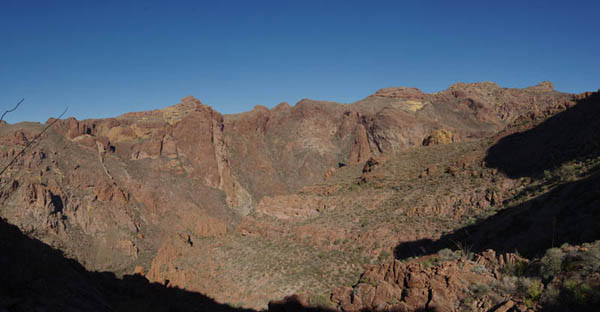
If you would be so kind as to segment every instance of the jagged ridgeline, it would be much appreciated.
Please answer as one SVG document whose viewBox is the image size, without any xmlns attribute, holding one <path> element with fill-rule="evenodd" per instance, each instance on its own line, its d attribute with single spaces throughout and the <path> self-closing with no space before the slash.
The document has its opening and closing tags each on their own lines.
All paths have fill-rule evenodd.
<svg viewBox="0 0 600 312">
<path fill-rule="evenodd" d="M 0 124 L 0 155 L 5 164 L 49 123 L 56 123 L 0 177 L 0 213 L 10 240 L 29 242 L 24 250 L 8 244 L 0 259 L 15 266 L 25 254 L 52 258 L 57 267 L 74 266 L 75 273 L 59 276 L 34 264 L 34 271 L 44 272 L 40 286 L 72 281 L 90 289 L 78 304 L 54 298 L 52 303 L 75 309 L 101 305 L 107 310 L 147 307 L 148 301 L 134 299 L 156 294 L 156 306 L 186 308 L 197 303 L 205 310 L 242 308 L 265 309 L 268 302 L 296 293 L 296 299 L 271 303 L 271 309 L 315 305 L 347 310 L 417 310 L 437 307 L 441 311 L 459 311 L 469 307 L 484 311 L 507 304 L 516 309 L 522 305 L 542 309 L 541 295 L 551 284 L 559 293 L 568 287 L 568 271 L 556 272 L 557 279 L 536 278 L 536 258 L 543 257 L 548 248 L 594 242 L 599 236 L 597 165 L 599 153 L 598 94 L 573 95 L 555 91 L 549 82 L 522 89 L 503 88 L 491 82 L 458 83 L 439 93 L 427 94 L 415 88 L 385 88 L 357 102 L 346 104 L 305 99 L 292 106 L 284 102 L 270 109 L 260 106 L 241 114 L 223 115 L 191 96 L 170 107 L 104 119 L 77 120 L 70 118 L 45 123 Z M 29 288 L 11 279 L 6 279 L 0 309 L 25 310 L 48 303 L 43 287 Z M 531 281 L 514 281 L 540 290 L 539 297 L 516 291 L 500 292 L 495 285 L 516 274 L 529 272 Z M 593 270 L 572 289 L 586 295 L 579 307 L 594 301 L 594 293 L 579 285 L 595 289 Z M 135 294 L 120 295 L 108 290 L 115 285 Z M 178 295 L 185 299 L 180 306 L 172 305 Z M 587 250 L 577 250 L 580 258 L 588 257 Z M 23 280 L 35 283 L 35 276 Z M 65 293 L 78 293 L 70 287 Z"/>
</svg>

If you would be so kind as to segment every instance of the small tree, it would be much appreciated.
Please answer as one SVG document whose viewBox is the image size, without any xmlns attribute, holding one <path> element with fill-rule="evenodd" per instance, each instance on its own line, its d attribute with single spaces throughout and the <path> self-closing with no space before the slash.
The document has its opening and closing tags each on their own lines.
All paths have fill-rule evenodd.
<svg viewBox="0 0 600 312">
<path fill-rule="evenodd" d="M 541 275 L 546 279 L 549 279 L 553 277 L 557 274 L 561 272 L 563 259 L 564 259 L 564 254 L 561 249 L 557 248 L 552 248 L 547 250 L 544 256 L 541 260 L 541 264 L 540 271 Z"/>
</svg>

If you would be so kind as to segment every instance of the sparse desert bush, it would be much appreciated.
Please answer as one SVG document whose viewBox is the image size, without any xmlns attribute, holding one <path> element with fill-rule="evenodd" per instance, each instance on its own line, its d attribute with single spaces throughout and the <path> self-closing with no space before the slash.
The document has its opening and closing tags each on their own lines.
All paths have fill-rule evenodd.
<svg viewBox="0 0 600 312">
<path fill-rule="evenodd" d="M 461 256 L 461 258 L 467 260 L 471 260 L 473 257 L 472 249 L 472 245 L 470 245 L 464 242 L 462 242 L 458 241 L 460 242 L 455 242 L 455 244 L 460 252 Z"/>
<path fill-rule="evenodd" d="M 439 259 L 435 257 L 430 257 L 421 262 L 421 264 L 425 267 L 423 268 L 428 268 L 435 265 L 439 262 Z"/>
<path fill-rule="evenodd" d="M 472 303 L 474 302 L 475 298 L 471 296 L 468 296 L 462 300 L 463 309 L 465 307 L 471 307 Z"/>
<path fill-rule="evenodd" d="M 565 164 L 557 170 L 558 174 L 557 173 L 558 178 L 561 182 L 570 181 L 574 180 L 577 176 L 579 170 L 576 164 Z"/>
<path fill-rule="evenodd" d="M 505 265 L 502 269 L 502 272 L 506 274 L 515 276 L 519 277 L 524 275 L 528 268 L 528 263 L 524 261 L 518 261 L 513 264 L 509 264 Z"/>
<path fill-rule="evenodd" d="M 552 248 L 547 250 L 544 256 L 540 261 L 541 265 L 540 272 L 543 278 L 548 279 L 552 278 L 557 274 L 561 272 L 563 259 L 564 259 L 564 254 L 561 249 L 557 248 Z"/>
<path fill-rule="evenodd" d="M 316 307 L 328 309 L 335 309 L 336 305 L 330 300 L 330 294 L 328 293 L 322 293 L 318 294 L 315 294 L 309 298 L 309 303 L 311 306 Z"/>
<path fill-rule="evenodd" d="M 490 290 L 488 286 L 484 284 L 474 284 L 469 287 L 469 289 L 474 296 L 478 298 L 480 298 L 488 294 Z"/>
<path fill-rule="evenodd" d="M 438 258 L 442 261 L 450 261 L 458 259 L 461 256 L 458 256 L 456 252 L 451 250 L 447 248 L 443 248 L 445 249 L 441 249 L 438 253 Z"/>
<path fill-rule="evenodd" d="M 382 263 L 386 261 L 390 258 L 391 255 L 392 254 L 386 251 L 383 251 L 379 254 L 378 259 L 378 260 L 381 264 Z"/>
<path fill-rule="evenodd" d="M 596 243 L 596 244 L 590 247 L 589 250 L 582 255 L 583 269 L 589 274 L 597 271 L 600 270 L 600 243 Z"/>
<path fill-rule="evenodd" d="M 575 298 L 577 303 L 584 304 L 596 304 L 600 303 L 600 289 L 591 287 L 588 283 L 582 283 L 577 289 L 575 293 Z"/>
<path fill-rule="evenodd" d="M 497 291 L 503 294 L 512 294 L 516 293 L 518 285 L 518 278 L 515 276 L 504 276 L 501 280 L 497 280 L 492 283 L 492 287 Z"/>
<path fill-rule="evenodd" d="M 536 279 L 521 278 L 521 285 L 527 288 L 523 289 L 525 290 L 525 294 L 529 299 L 534 300 L 539 300 L 541 296 L 544 289 L 544 285 L 542 284 L 540 280 Z"/>
<path fill-rule="evenodd" d="M 479 265 L 479 264 L 472 267 L 471 271 L 478 274 L 482 274 L 489 273 L 489 270 L 483 265 Z"/>
<path fill-rule="evenodd" d="M 547 180 L 551 180 L 553 177 L 552 171 L 549 170 L 549 169 L 545 169 L 547 170 L 544 170 L 543 174 L 543 178 Z"/>
<path fill-rule="evenodd" d="M 591 287 L 588 283 L 584 283 L 573 280 L 567 280 L 564 284 L 561 293 L 561 304 L 566 305 L 593 306 L 600 304 L 600 288 L 596 287 Z"/>
<path fill-rule="evenodd" d="M 362 276 L 359 281 L 362 283 L 370 284 L 371 285 L 375 287 L 377 287 L 378 283 L 376 279 L 372 279 L 368 277 Z"/>
<path fill-rule="evenodd" d="M 517 283 L 517 287 L 518 293 L 522 296 L 525 303 L 528 307 L 533 306 L 533 303 L 537 301 L 541 298 L 542 293 L 544 289 L 544 286 L 540 280 L 534 278 L 520 277 Z"/>
<path fill-rule="evenodd" d="M 553 306 L 558 304 L 559 302 L 560 293 L 560 289 L 551 284 L 546 287 L 546 288 L 543 292 L 540 301 L 543 305 L 548 306 Z"/>
<path fill-rule="evenodd" d="M 360 221 L 360 226 L 364 228 L 365 227 L 369 224 L 369 223 L 368 219 L 364 218 Z"/>
<path fill-rule="evenodd" d="M 523 298 L 527 306 L 531 307 L 535 301 L 539 301 L 540 298 L 543 291 L 544 287 L 540 280 L 524 277 L 517 278 L 513 276 L 503 278 L 502 281 L 493 284 L 494 288 L 501 292 L 505 294 L 513 295 L 517 295 Z"/>
</svg>

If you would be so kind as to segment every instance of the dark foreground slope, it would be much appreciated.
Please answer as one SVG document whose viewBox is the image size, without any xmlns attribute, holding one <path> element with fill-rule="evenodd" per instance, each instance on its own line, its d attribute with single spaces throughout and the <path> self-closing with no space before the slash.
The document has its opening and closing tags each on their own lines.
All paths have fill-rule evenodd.
<svg viewBox="0 0 600 312">
<path fill-rule="evenodd" d="M 163 284 L 151 283 L 145 278 L 139 275 L 126 275 L 122 278 L 118 278 L 112 272 L 90 272 L 75 260 L 66 258 L 61 251 L 52 248 L 36 239 L 31 238 L 22 233 L 18 228 L 0 219 L 0 311 L 247 311 L 216 302 L 207 296 L 177 288 L 170 288 Z"/>
<path fill-rule="evenodd" d="M 112 272 L 90 272 L 75 260 L 66 258 L 61 251 L 52 248 L 40 241 L 23 234 L 19 229 L 0 218 L 0 311 L 6 312 L 53 311 L 96 311 L 100 312 L 119 311 L 196 311 L 255 312 L 249 309 L 236 308 L 226 304 L 222 304 L 202 294 L 174 287 L 169 287 L 169 281 L 164 281 L 164 284 L 152 283 L 140 275 L 128 275 L 118 278 Z M 294 301 L 272 304 L 269 311 L 330 311 L 324 308 L 305 307 Z"/>
</svg>

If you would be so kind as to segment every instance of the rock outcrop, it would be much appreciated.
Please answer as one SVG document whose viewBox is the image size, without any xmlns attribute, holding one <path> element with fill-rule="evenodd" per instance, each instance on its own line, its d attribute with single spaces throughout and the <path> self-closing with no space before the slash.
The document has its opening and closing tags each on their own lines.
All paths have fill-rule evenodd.
<svg viewBox="0 0 600 312">
<path fill-rule="evenodd" d="M 271 109 L 259 105 L 247 113 L 223 115 L 191 96 L 170 107 L 144 112 L 129 113 L 115 118 L 82 120 L 71 118 L 57 121 L 42 137 L 11 164 L 0 181 L 0 215 L 29 235 L 63 251 L 83 264 L 87 269 L 142 273 L 154 282 L 207 292 L 223 286 L 217 268 L 221 265 L 236 266 L 224 258 L 193 262 L 186 259 L 205 259 L 208 255 L 194 242 L 202 242 L 221 257 L 226 244 L 243 240 L 265 246 L 280 239 L 302 246 L 310 245 L 329 256 L 341 251 L 351 254 L 346 260 L 357 264 L 347 271 L 358 270 L 358 265 L 392 250 L 397 242 L 433 238 L 452 228 L 435 223 L 440 216 L 458 223 L 479 213 L 497 208 L 517 183 L 483 166 L 483 139 L 498 133 L 496 140 L 534 124 L 538 120 L 573 106 L 580 98 L 555 91 L 548 82 L 524 89 L 508 89 L 487 82 L 452 85 L 448 90 L 428 95 L 415 88 L 385 88 L 355 103 L 343 104 L 305 99 L 292 106 L 282 103 Z M 405 284 L 378 287 L 360 286 L 360 302 L 347 295 L 348 289 L 338 292 L 338 302 L 349 309 L 381 307 L 381 294 L 403 293 L 399 300 L 412 307 L 459 298 L 445 296 L 442 288 L 433 297 L 429 280 L 451 278 L 448 274 L 424 268 L 410 268 L 393 264 L 399 271 L 429 278 L 424 285 L 417 281 L 408 289 Z M 27 123 L 14 125 L 0 124 L 0 160 L 8 164 L 45 126 Z M 458 270 L 460 278 L 448 288 L 459 288 L 462 278 L 471 282 L 472 276 L 450 264 L 442 270 Z M 394 221 L 418 224 L 419 231 L 391 226 Z M 424 191 L 415 191 L 415 180 L 424 185 Z M 241 286 L 231 294 L 245 294 L 248 290 Z M 252 298 L 266 302 L 264 295 L 252 294 Z M 444 196 L 429 191 L 434 188 L 445 191 Z M 444 153 L 444 159 L 432 158 L 437 153 Z M 288 291 L 269 284 L 273 291 Z M 211 269 L 202 274 L 201 265 Z M 492 189 L 491 182 L 501 186 Z"/>
</svg>

